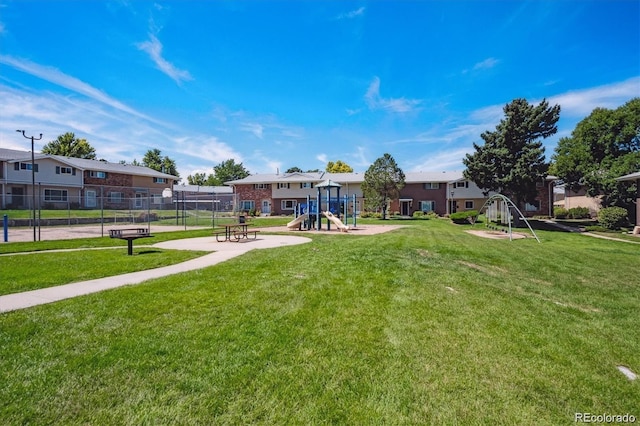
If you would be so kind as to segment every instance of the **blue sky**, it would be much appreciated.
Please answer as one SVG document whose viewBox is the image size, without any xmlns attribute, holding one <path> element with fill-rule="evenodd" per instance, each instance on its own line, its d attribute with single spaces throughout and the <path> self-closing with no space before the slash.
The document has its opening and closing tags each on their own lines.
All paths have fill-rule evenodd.
<svg viewBox="0 0 640 426">
<path fill-rule="evenodd" d="M 157 148 L 176 161 L 182 179 L 195 172 L 211 173 L 213 166 L 233 157 L 253 174 L 281 172 L 294 166 L 304 169 L 324 169 L 328 161 L 342 160 L 360 172 L 385 153 L 390 153 L 404 171 L 463 170 L 462 160 L 485 130 L 493 130 L 501 118 L 503 105 L 520 96 L 536 103 L 545 98 L 562 108 L 558 134 L 545 142 L 549 159 L 559 137 L 566 136 L 596 107 L 615 108 L 640 95 L 640 2 L 636 0 L 434 1 L 319 1 L 222 0 L 218 1 L 64 1 L 0 0 L 0 148 L 30 149 L 30 142 L 14 130 L 25 129 L 28 135 L 44 133 L 35 150 L 68 130 L 89 141 L 100 157 L 113 162 L 141 160 L 147 150 Z"/>
</svg>

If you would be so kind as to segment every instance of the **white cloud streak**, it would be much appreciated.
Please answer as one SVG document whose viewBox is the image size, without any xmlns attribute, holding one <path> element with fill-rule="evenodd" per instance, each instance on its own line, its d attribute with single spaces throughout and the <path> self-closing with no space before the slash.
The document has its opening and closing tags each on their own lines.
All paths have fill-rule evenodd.
<svg viewBox="0 0 640 426">
<path fill-rule="evenodd" d="M 159 69 L 161 71 L 172 79 L 178 84 L 180 84 L 184 81 L 194 80 L 188 71 L 179 69 L 165 59 L 162 55 L 163 45 L 154 34 L 149 34 L 149 40 L 147 41 L 136 44 L 137 48 L 142 51 L 146 52 Z"/>
<path fill-rule="evenodd" d="M 500 61 L 496 59 L 491 57 L 484 60 L 474 65 L 473 70 L 477 71 L 478 70 L 482 70 L 494 68 Z"/>
<path fill-rule="evenodd" d="M 138 112 L 117 100 L 109 96 L 103 92 L 80 80 L 64 73 L 55 68 L 40 65 L 26 60 L 4 55 L 0 55 L 0 63 L 7 65 L 15 69 L 65 88 L 82 95 L 97 101 L 117 110 L 149 120 L 152 120 L 143 114 Z"/>
<path fill-rule="evenodd" d="M 264 126 L 258 123 L 242 123 L 239 128 L 243 131 L 245 131 L 251 133 L 256 137 L 259 139 L 263 139 Z"/>
<path fill-rule="evenodd" d="M 558 103 L 561 107 L 561 116 L 566 115 L 573 117 L 586 117 L 596 108 L 616 108 L 632 98 L 640 96 L 640 77 L 635 77 L 624 81 L 582 90 L 572 91 L 548 98 L 549 103 L 553 105 Z"/>
<path fill-rule="evenodd" d="M 361 8 L 344 13 L 341 14 L 336 17 L 337 20 L 348 19 L 352 19 L 361 16 L 363 16 L 366 9 L 365 7 L 359 7 Z"/>
<path fill-rule="evenodd" d="M 364 97 L 366 103 L 371 110 L 382 110 L 394 113 L 408 113 L 416 110 L 419 104 L 421 104 L 422 100 L 401 98 L 383 98 L 380 94 L 380 79 L 375 76 L 373 80 L 370 84 Z"/>
</svg>

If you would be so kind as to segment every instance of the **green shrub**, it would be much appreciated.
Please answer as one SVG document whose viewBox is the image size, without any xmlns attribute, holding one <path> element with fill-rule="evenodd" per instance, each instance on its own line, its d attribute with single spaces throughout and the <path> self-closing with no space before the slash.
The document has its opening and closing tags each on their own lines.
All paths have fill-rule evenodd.
<svg viewBox="0 0 640 426">
<path fill-rule="evenodd" d="M 468 211 L 464 211 L 452 213 L 449 218 L 455 223 L 460 224 L 471 223 L 475 223 L 478 215 L 478 211 L 474 210 L 470 210 Z"/>
<path fill-rule="evenodd" d="M 425 215 L 425 219 L 435 219 L 439 218 L 439 216 L 436 212 L 432 211 L 430 211 L 426 214 Z"/>
<path fill-rule="evenodd" d="M 415 211 L 412 215 L 413 218 L 418 219 L 423 219 L 425 215 L 424 216 L 424 212 L 420 211 Z"/>
<path fill-rule="evenodd" d="M 565 219 L 569 215 L 569 211 L 567 209 L 560 207 L 555 207 L 554 210 L 554 217 L 557 219 Z"/>
<path fill-rule="evenodd" d="M 568 217 L 572 219 L 580 219 L 591 218 L 591 215 L 588 207 L 575 207 L 568 210 Z"/>
<path fill-rule="evenodd" d="M 628 213 L 626 209 L 619 207 L 608 207 L 600 210 L 598 214 L 598 221 L 600 225 L 607 229 L 612 230 L 616 230 L 628 224 Z"/>
</svg>

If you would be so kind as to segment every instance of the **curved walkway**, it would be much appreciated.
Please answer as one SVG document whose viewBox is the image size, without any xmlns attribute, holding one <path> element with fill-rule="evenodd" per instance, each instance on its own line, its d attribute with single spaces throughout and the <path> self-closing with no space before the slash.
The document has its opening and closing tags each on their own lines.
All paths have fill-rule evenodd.
<svg viewBox="0 0 640 426">
<path fill-rule="evenodd" d="M 127 285 L 137 284 L 147 280 L 203 268 L 214 265 L 245 253 L 254 249 L 262 249 L 302 244 L 313 241 L 305 237 L 278 235 L 264 235 L 255 240 L 251 240 L 239 242 L 217 242 L 215 237 L 207 237 L 168 241 L 152 245 L 156 247 L 167 249 L 213 251 L 213 253 L 178 264 L 142 271 L 69 284 L 25 292 L 0 296 L 0 312 L 8 312 L 88 294 Z"/>
</svg>

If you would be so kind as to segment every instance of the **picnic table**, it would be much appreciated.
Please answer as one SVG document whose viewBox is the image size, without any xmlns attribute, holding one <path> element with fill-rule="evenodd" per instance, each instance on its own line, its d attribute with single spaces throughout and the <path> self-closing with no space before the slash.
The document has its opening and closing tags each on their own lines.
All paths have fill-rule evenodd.
<svg viewBox="0 0 640 426">
<path fill-rule="evenodd" d="M 127 241 L 128 251 L 128 255 L 133 255 L 133 240 L 140 238 L 144 238 L 151 237 L 150 230 L 146 228 L 120 228 L 118 229 L 110 229 L 109 234 L 110 238 L 115 238 L 122 239 Z"/>
<path fill-rule="evenodd" d="M 250 239 L 256 239 L 259 230 L 248 230 L 248 223 L 235 223 L 231 224 L 227 224 L 223 225 L 225 229 L 224 232 L 214 232 L 215 237 L 218 242 L 232 241 L 238 242 L 243 239 L 249 239 L 249 235 L 253 233 L 253 237 Z M 220 239 L 223 237 L 224 235 L 224 239 Z"/>
</svg>

